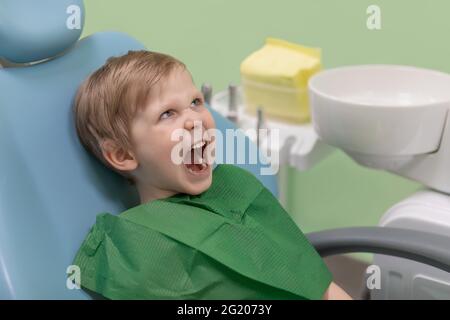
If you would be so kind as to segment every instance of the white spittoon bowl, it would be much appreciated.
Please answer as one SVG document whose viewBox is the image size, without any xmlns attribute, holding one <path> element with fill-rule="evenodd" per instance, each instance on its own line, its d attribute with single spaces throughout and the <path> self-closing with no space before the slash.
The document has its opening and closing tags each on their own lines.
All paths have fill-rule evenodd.
<svg viewBox="0 0 450 320">
<path fill-rule="evenodd" d="M 408 66 L 390 65 L 361 65 L 342 67 L 321 71 L 310 79 L 308 86 L 313 126 L 319 137 L 325 142 L 348 152 L 370 155 L 400 156 L 415 155 L 433 152 L 438 149 L 443 132 L 450 103 L 450 75 L 442 72 Z"/>
</svg>

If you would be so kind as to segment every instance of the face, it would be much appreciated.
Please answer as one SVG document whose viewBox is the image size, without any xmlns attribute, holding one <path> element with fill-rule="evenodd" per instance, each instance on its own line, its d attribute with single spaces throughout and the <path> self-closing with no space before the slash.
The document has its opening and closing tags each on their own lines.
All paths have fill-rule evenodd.
<svg viewBox="0 0 450 320">
<path fill-rule="evenodd" d="M 197 195 L 208 189 L 212 181 L 212 161 L 209 155 L 214 146 L 213 137 L 208 132 L 214 131 L 215 124 L 212 116 L 204 104 L 202 95 L 193 83 L 190 73 L 181 67 L 172 71 L 167 77 L 160 80 L 152 90 L 150 100 L 144 109 L 138 112 L 131 126 L 131 137 L 134 145 L 133 155 L 138 165 L 133 172 L 141 197 L 145 201 L 158 198 L 163 198 L 178 193 Z"/>
</svg>

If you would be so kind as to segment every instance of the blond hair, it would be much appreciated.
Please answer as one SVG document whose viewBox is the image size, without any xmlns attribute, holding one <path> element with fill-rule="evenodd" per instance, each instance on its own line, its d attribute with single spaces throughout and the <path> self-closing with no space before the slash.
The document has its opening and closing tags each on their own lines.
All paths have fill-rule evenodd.
<svg viewBox="0 0 450 320">
<path fill-rule="evenodd" d="M 133 146 L 130 136 L 130 123 L 138 111 L 144 108 L 150 96 L 152 87 L 161 79 L 167 77 L 170 72 L 178 66 L 186 68 L 182 62 L 166 54 L 141 50 L 143 51 L 130 51 L 122 56 L 109 58 L 104 65 L 94 72 L 82 83 L 77 92 L 74 103 L 74 115 L 77 134 L 83 146 L 106 166 L 128 178 L 129 182 L 134 183 L 128 175 L 113 168 L 103 156 L 101 142 L 107 139 L 112 140 L 119 147 L 129 151 Z"/>
</svg>

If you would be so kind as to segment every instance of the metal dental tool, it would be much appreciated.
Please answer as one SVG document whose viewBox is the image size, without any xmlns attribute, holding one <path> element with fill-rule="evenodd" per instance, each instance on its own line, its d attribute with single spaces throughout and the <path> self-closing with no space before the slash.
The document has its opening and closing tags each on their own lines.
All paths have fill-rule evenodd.
<svg viewBox="0 0 450 320">
<path fill-rule="evenodd" d="M 228 105 L 228 111 L 227 118 L 231 121 L 235 123 L 239 122 L 238 121 L 238 103 L 237 98 L 238 94 L 237 89 L 238 91 L 238 86 L 231 84 L 228 86 L 229 92 L 228 98 L 229 96 Z"/>
<path fill-rule="evenodd" d="M 206 104 L 211 105 L 212 93 L 212 87 L 210 84 L 206 83 L 204 83 L 201 88 L 201 91 L 204 97 L 204 99 Z"/>
<path fill-rule="evenodd" d="M 260 129 L 264 128 L 264 119 L 263 110 L 261 106 L 258 106 L 257 109 L 257 119 L 256 128 L 257 146 L 259 150 L 261 140 L 260 133 Z"/>
</svg>

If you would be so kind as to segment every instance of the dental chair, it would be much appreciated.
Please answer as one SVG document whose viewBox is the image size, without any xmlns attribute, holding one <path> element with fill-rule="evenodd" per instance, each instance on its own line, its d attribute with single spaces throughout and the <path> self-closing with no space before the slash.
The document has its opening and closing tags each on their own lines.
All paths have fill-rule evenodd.
<svg viewBox="0 0 450 320">
<path fill-rule="evenodd" d="M 143 45 L 125 34 L 114 32 L 97 33 L 78 41 L 84 22 L 84 8 L 82 0 L 42 0 L 38 2 L 19 0 L 2 0 L 0 4 L 0 77 L 0 272 L 0 299 L 88 299 L 93 297 L 83 290 L 69 289 L 67 285 L 68 270 L 79 246 L 100 212 L 117 214 L 139 203 L 137 193 L 124 179 L 107 169 L 83 149 L 76 136 L 71 108 L 75 92 L 83 80 L 111 56 L 119 56 L 131 50 L 145 49 Z M 415 231 L 389 228 L 353 228 L 320 232 L 307 235 L 322 256 L 359 251 L 364 251 L 395 255 L 413 259 L 450 272 L 450 250 L 447 237 Z M 277 196 L 276 176 L 261 176 L 259 170 L 263 164 L 238 165 L 255 174 L 272 193 Z M 234 128 L 233 124 L 211 109 L 218 129 Z M 225 143 L 217 152 L 218 157 L 228 149 Z M 249 140 L 246 148 L 257 148 Z"/>
<path fill-rule="evenodd" d="M 141 43 L 124 34 L 113 32 L 98 33 L 78 41 L 83 27 L 84 8 L 82 1 L 66 0 L 41 1 L 37 4 L 28 1 L 2 0 L 0 4 L 0 57 L 4 68 L 0 68 L 0 145 L 2 150 L 0 160 L 1 173 L 0 178 L 0 299 L 75 299 L 90 298 L 83 290 L 69 290 L 66 286 L 67 271 L 79 246 L 100 212 L 119 213 L 139 203 L 137 193 L 120 177 L 104 167 L 84 150 L 77 139 L 71 107 L 77 88 L 88 75 L 105 63 L 108 57 L 122 55 L 131 50 L 145 49 Z M 233 127 L 232 123 L 211 110 L 217 126 L 221 131 Z M 261 181 L 277 196 L 277 185 L 275 176 L 261 176 Z M 67 29 L 67 21 L 77 24 L 71 17 L 78 10 L 75 6 L 79 7 L 80 29 Z M 260 165 L 241 165 L 254 174 L 258 174 Z M 217 157 L 228 148 L 225 143 L 222 150 L 217 150 Z M 71 5 L 73 11 L 67 10 Z"/>
</svg>

